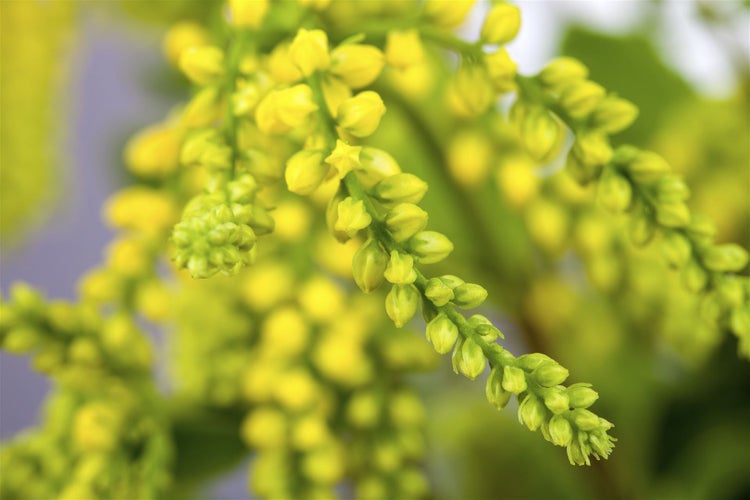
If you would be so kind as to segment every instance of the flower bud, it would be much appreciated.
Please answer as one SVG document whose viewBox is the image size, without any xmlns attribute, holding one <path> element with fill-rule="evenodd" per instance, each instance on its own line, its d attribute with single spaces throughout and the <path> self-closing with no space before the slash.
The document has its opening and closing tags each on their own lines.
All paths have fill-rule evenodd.
<svg viewBox="0 0 750 500">
<path fill-rule="evenodd" d="M 431 22 L 439 27 L 446 29 L 451 29 L 460 25 L 474 4 L 476 0 L 452 0 L 448 1 L 442 0 L 426 0 L 424 4 L 424 14 Z"/>
<path fill-rule="evenodd" d="M 385 151 L 375 148 L 363 146 L 360 156 L 360 167 L 356 172 L 358 178 L 365 188 L 371 188 L 378 182 L 384 179 L 401 173 L 401 169 L 395 159 Z"/>
<path fill-rule="evenodd" d="M 525 114 L 521 123 L 521 140 L 525 149 L 533 159 L 540 162 L 545 160 L 558 151 L 563 137 L 562 125 L 545 109 L 541 107 L 534 107 Z"/>
<path fill-rule="evenodd" d="M 624 165 L 635 181 L 639 183 L 649 183 L 657 180 L 665 174 L 669 172 L 670 168 L 666 160 L 657 154 L 652 152 L 644 151 L 636 151 L 633 158 Z"/>
<path fill-rule="evenodd" d="M 474 308 L 482 304 L 486 299 L 488 294 L 487 290 L 478 284 L 464 283 L 453 289 L 454 298 L 453 301 L 459 307 L 466 309 Z"/>
<path fill-rule="evenodd" d="M 179 67 L 190 80 L 200 85 L 207 85 L 218 82 L 222 77 L 224 73 L 224 54 L 222 50 L 213 46 L 201 46 L 199 47 L 192 47 L 184 51 L 181 55 L 179 61 Z"/>
<path fill-rule="evenodd" d="M 484 54 L 484 62 L 487 69 L 488 75 L 494 89 L 498 93 L 503 93 L 515 90 L 516 86 L 514 78 L 517 70 L 517 65 L 510 57 L 506 50 L 502 48 L 490 54 Z"/>
<path fill-rule="evenodd" d="M 408 254 L 400 253 L 394 250 L 391 253 L 390 259 L 384 275 L 385 277 L 390 283 L 399 285 L 410 284 L 415 281 L 417 276 L 413 266 L 413 257 Z"/>
<path fill-rule="evenodd" d="M 259 28 L 269 9 L 270 5 L 269 0 L 229 0 L 228 3 L 231 25 L 242 28 Z"/>
<path fill-rule="evenodd" d="M 690 195 L 690 191 L 685 182 L 675 176 L 667 175 L 658 180 L 656 187 L 656 192 L 657 198 L 660 203 L 671 203 L 682 202 L 688 199 Z"/>
<path fill-rule="evenodd" d="M 607 169 L 598 184 L 597 188 L 598 202 L 608 210 L 614 213 L 619 213 L 625 211 L 630 207 L 632 200 L 632 188 L 629 181 L 613 169 Z"/>
<path fill-rule="evenodd" d="M 690 223 L 686 229 L 691 238 L 700 244 L 706 246 L 712 243 L 716 233 L 716 227 L 711 218 L 705 214 L 701 213 L 692 213 Z"/>
<path fill-rule="evenodd" d="M 329 111 L 334 119 L 338 118 L 338 112 L 339 108 L 343 102 L 352 97 L 352 89 L 340 79 L 326 72 L 321 80 L 321 88 L 324 100 Z"/>
<path fill-rule="evenodd" d="M 526 374 L 523 370 L 517 367 L 505 365 L 503 369 L 502 384 L 503 389 L 511 393 L 518 395 L 527 389 Z"/>
<path fill-rule="evenodd" d="M 410 250 L 418 259 L 422 264 L 429 264 L 439 262 L 446 258 L 453 250 L 453 244 L 447 237 L 440 233 L 433 231 L 422 231 L 410 239 L 408 243 Z"/>
<path fill-rule="evenodd" d="M 599 397 L 596 391 L 590 388 L 589 384 L 574 384 L 567 388 L 567 392 L 570 406 L 574 408 L 587 408 L 594 404 L 594 403 Z"/>
<path fill-rule="evenodd" d="M 420 64 L 424 59 L 424 50 L 417 30 L 412 29 L 404 31 L 390 31 L 387 36 L 385 50 L 386 62 L 391 66 L 398 69 L 405 69 Z"/>
<path fill-rule="evenodd" d="M 566 392 L 562 389 L 557 388 L 545 391 L 543 398 L 545 406 L 555 414 L 559 414 L 568 410 L 569 408 L 569 399 Z"/>
<path fill-rule="evenodd" d="M 324 161 L 334 167 L 337 171 L 339 178 L 344 178 L 348 172 L 352 171 L 360 166 L 360 155 L 362 150 L 362 146 L 351 146 L 337 138 L 335 148 L 328 157 Z"/>
<path fill-rule="evenodd" d="M 572 442 L 573 436 L 573 430 L 569 421 L 563 415 L 554 415 L 551 419 L 548 428 L 552 444 L 563 447 L 567 446 Z"/>
<path fill-rule="evenodd" d="M 39 345 L 42 340 L 37 330 L 31 327 L 20 326 L 11 329 L 7 332 L 2 340 L 2 347 L 9 352 L 15 354 L 23 354 L 30 351 Z"/>
<path fill-rule="evenodd" d="M 750 308 L 746 305 L 740 305 L 733 309 L 730 316 L 730 326 L 733 332 L 737 335 L 740 340 L 740 344 L 739 348 L 743 352 L 745 357 L 750 356 L 750 345 L 747 345 L 747 340 L 743 350 L 743 339 L 748 339 L 750 339 Z"/>
<path fill-rule="evenodd" d="M 322 182 L 326 176 L 330 168 L 327 164 L 323 163 L 323 153 L 319 151 L 303 150 L 295 154 L 288 160 L 285 173 L 285 178 L 288 189 L 292 192 L 301 195 L 308 195 L 314 191 Z"/>
<path fill-rule="evenodd" d="M 304 124 L 309 114 L 318 109 L 313 100 L 312 91 L 308 85 L 300 84 L 282 90 L 272 91 L 259 103 L 255 111 L 255 120 L 259 130 L 267 134 L 283 134 Z"/>
<path fill-rule="evenodd" d="M 502 369 L 498 366 L 494 366 L 491 371 L 490 375 L 487 380 L 485 389 L 488 401 L 499 411 L 505 408 L 511 397 L 511 393 L 502 388 Z"/>
<path fill-rule="evenodd" d="M 639 112 L 637 107 L 632 103 L 624 99 L 613 96 L 608 96 L 603 99 L 594 110 L 591 117 L 592 125 L 596 128 L 607 134 L 614 134 L 623 130 L 630 126 L 636 119 Z"/>
<path fill-rule="evenodd" d="M 426 329 L 426 335 L 428 340 L 439 354 L 446 354 L 453 348 L 458 338 L 459 332 L 458 328 L 444 313 L 440 313 L 428 323 Z"/>
<path fill-rule="evenodd" d="M 687 205 L 681 202 L 674 203 L 662 203 L 657 206 L 657 219 L 658 223 L 664 226 L 674 228 L 686 226 L 690 221 L 690 211 Z"/>
<path fill-rule="evenodd" d="M 585 169 L 588 174 L 585 180 L 591 180 L 597 177 L 604 166 L 609 163 L 612 157 L 613 153 L 612 149 L 608 142 L 606 136 L 596 133 L 588 133 L 586 134 L 579 134 L 572 148 L 572 153 L 576 160 L 578 160 Z"/>
<path fill-rule="evenodd" d="M 485 18 L 481 31 L 481 39 L 484 43 L 491 44 L 506 44 L 515 38 L 520 29 L 521 17 L 519 8 L 513 5 L 504 2 L 494 5 Z"/>
<path fill-rule="evenodd" d="M 585 409 L 576 409 L 571 412 L 573 422 L 578 429 L 584 431 L 591 431 L 598 428 L 600 425 L 600 419 L 597 415 L 590 411 Z"/>
<path fill-rule="evenodd" d="M 363 201 L 347 197 L 337 205 L 338 216 L 334 227 L 336 231 L 345 232 L 350 238 L 355 236 L 359 231 L 369 226 L 372 221 L 372 218 L 365 208 Z"/>
<path fill-rule="evenodd" d="M 379 202 L 392 204 L 399 203 L 418 203 L 422 198 L 428 189 L 428 185 L 418 177 L 412 174 L 403 173 L 391 176 L 384 179 L 375 185 L 373 191 L 373 195 Z"/>
<path fill-rule="evenodd" d="M 588 77 L 588 68 L 576 59 L 569 57 L 560 57 L 550 62 L 539 74 L 539 78 L 544 85 L 554 90 L 562 88 L 575 82 L 581 81 Z"/>
<path fill-rule="evenodd" d="M 394 323 L 396 327 L 400 328 L 413 318 L 416 312 L 419 303 L 420 295 L 416 288 L 412 285 L 394 285 L 386 297 L 385 303 L 386 311 L 389 317 Z"/>
<path fill-rule="evenodd" d="M 694 293 L 698 293 L 704 290 L 708 282 L 709 276 L 705 269 L 694 259 L 690 259 L 685 265 L 682 272 L 682 276 L 683 283 L 688 290 Z"/>
<path fill-rule="evenodd" d="M 643 213 L 637 215 L 630 221 L 629 228 L 629 234 L 632 242 L 637 246 L 643 246 L 651 241 L 655 234 L 655 226 L 648 214 Z"/>
<path fill-rule="evenodd" d="M 364 91 L 344 101 L 338 108 L 337 121 L 341 127 L 356 137 L 366 137 L 375 132 L 386 109 L 381 97 L 375 91 Z"/>
<path fill-rule="evenodd" d="M 450 87 L 449 100 L 453 110 L 460 116 L 471 117 L 482 115 L 492 103 L 494 95 L 489 76 L 486 70 L 482 65 L 474 64 L 462 64 L 455 75 Z"/>
<path fill-rule="evenodd" d="M 600 84 L 585 80 L 573 83 L 565 87 L 560 97 L 560 104 L 573 118 L 582 118 L 588 116 L 599 104 L 604 98 L 606 91 Z"/>
<path fill-rule="evenodd" d="M 520 406 L 518 411 L 519 421 L 529 429 L 535 431 L 539 428 L 546 419 L 547 411 L 542 401 L 537 397 L 532 394 L 528 394 L 524 399 Z"/>
<path fill-rule="evenodd" d="M 459 373 L 472 380 L 476 379 L 485 370 L 486 360 L 483 352 L 480 346 L 471 338 L 467 338 L 461 345 L 456 348 L 457 352 L 457 361 L 456 366 Z"/>
<path fill-rule="evenodd" d="M 691 257 L 692 249 L 690 242 L 687 238 L 677 231 L 667 231 L 664 235 L 662 243 L 662 252 L 669 265 L 675 268 L 680 268 L 684 266 Z"/>
<path fill-rule="evenodd" d="M 181 120 L 181 124 L 189 128 L 208 127 L 218 120 L 223 112 L 221 104 L 221 95 L 220 90 L 216 85 L 203 88 L 193 96 L 182 111 Z"/>
<path fill-rule="evenodd" d="M 347 44 L 340 46 L 333 50 L 331 56 L 332 60 L 330 72 L 342 79 L 350 88 L 359 88 L 367 86 L 374 82 L 381 72 L 385 64 L 385 55 L 375 46 L 359 44 Z"/>
<path fill-rule="evenodd" d="M 569 371 L 554 361 L 549 361 L 541 364 L 533 371 L 532 376 L 538 383 L 544 387 L 553 387 L 562 383 L 569 377 Z"/>
<path fill-rule="evenodd" d="M 206 31 L 200 24 L 190 21 L 181 21 L 172 25 L 167 32 L 164 38 L 162 46 L 165 54 L 170 62 L 176 66 L 179 62 L 179 58 L 184 51 L 191 48 L 207 45 L 209 36 Z"/>
<path fill-rule="evenodd" d="M 555 362 L 550 357 L 541 353 L 532 353 L 523 355 L 517 358 L 517 366 L 522 369 L 526 371 L 533 371 L 541 365 L 546 362 Z"/>
<path fill-rule="evenodd" d="M 384 274 L 388 261 L 388 256 L 375 239 L 370 239 L 358 249 L 353 258 L 353 276 L 356 283 L 363 292 L 368 293 L 374 290 L 380 286 L 384 280 Z"/>
<path fill-rule="evenodd" d="M 452 288 L 445 284 L 443 281 L 438 278 L 431 278 L 427 283 L 425 290 L 425 294 L 435 306 L 440 307 L 446 304 L 453 299 L 454 296 Z"/>
<path fill-rule="evenodd" d="M 411 203 L 400 203 L 390 210 L 386 215 L 384 220 L 386 227 L 395 241 L 399 242 L 407 240 L 425 228 L 428 220 L 428 213 L 416 205 Z"/>
<path fill-rule="evenodd" d="M 301 27 L 297 33 L 289 48 L 289 55 L 292 61 L 300 70 L 304 76 L 309 76 L 316 71 L 326 69 L 330 64 L 330 58 L 328 52 L 328 40 L 325 31 L 321 30 L 307 30 Z"/>
<path fill-rule="evenodd" d="M 710 247 L 703 252 L 702 257 L 703 262 L 708 269 L 719 272 L 736 272 L 741 270 L 748 264 L 748 252 L 740 246 L 732 243 L 732 244 L 715 245 Z"/>
</svg>

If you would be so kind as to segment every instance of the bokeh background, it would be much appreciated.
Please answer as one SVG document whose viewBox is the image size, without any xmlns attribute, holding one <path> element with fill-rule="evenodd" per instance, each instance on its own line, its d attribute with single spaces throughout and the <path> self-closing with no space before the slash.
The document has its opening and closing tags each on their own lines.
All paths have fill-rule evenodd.
<svg viewBox="0 0 750 500">
<path fill-rule="evenodd" d="M 655 498 L 750 498 L 750 369 L 736 358 L 733 345 L 716 341 L 704 352 L 665 355 L 659 347 L 645 351 L 643 339 L 629 339 L 630 331 L 607 332 L 607 306 L 599 304 L 588 321 L 569 341 L 554 336 L 545 340 L 582 379 L 594 381 L 602 395 L 601 412 L 619 424 L 614 435 L 638 436 L 638 442 L 621 443 L 607 466 L 584 471 L 570 467 L 560 454 L 513 422 L 512 412 L 499 416 L 484 402 L 480 388 L 453 375 L 446 359 L 435 373 L 415 380 L 427 402 L 430 426 L 430 471 L 440 498 L 495 498 L 499 490 L 511 498 L 565 498 L 629 498 L 642 491 Z M 46 109 L 34 115 L 39 137 L 11 131 L 14 115 L 23 111 L 3 100 L 2 123 L 2 185 L 9 185 L 14 156 L 19 148 L 30 148 L 44 166 L 41 185 L 24 197 L 30 206 L 14 205 L 20 194 L 2 191 L 3 232 L 0 259 L 0 286 L 4 295 L 17 279 L 28 282 L 52 298 L 75 299 L 77 278 L 98 262 L 112 234 L 101 221 L 99 211 L 107 196 L 129 181 L 121 162 L 122 145 L 132 132 L 159 119 L 188 94 L 164 63 L 159 44 L 169 19 L 179 15 L 179 8 L 139 8 L 139 2 L 61 2 L 57 12 L 49 12 L 47 34 L 59 38 L 50 52 L 34 45 L 34 34 L 2 21 L 2 90 L 6 100 L 13 89 L 6 76 L 10 70 L 21 70 L 38 83 L 33 89 L 48 100 Z M 518 1 L 523 13 L 522 33 L 508 48 L 524 73 L 534 73 L 556 54 L 571 54 L 589 64 L 593 78 L 639 105 L 643 113 L 627 139 L 663 153 L 688 178 L 695 193 L 695 205 L 718 219 L 722 239 L 747 245 L 750 189 L 750 131 L 747 127 L 750 48 L 750 18 L 740 2 L 648 1 L 560 1 Z M 31 370 L 27 359 L 0 353 L 0 438 L 4 441 L 35 422 L 49 384 Z M 245 465 L 209 487 L 210 498 L 246 498 Z M 589 329 L 608 348 L 586 350 L 579 347 L 591 341 Z M 509 340 L 519 353 L 528 349 L 507 324 Z M 474 34 L 483 11 L 479 8 L 464 30 Z"/>
</svg>

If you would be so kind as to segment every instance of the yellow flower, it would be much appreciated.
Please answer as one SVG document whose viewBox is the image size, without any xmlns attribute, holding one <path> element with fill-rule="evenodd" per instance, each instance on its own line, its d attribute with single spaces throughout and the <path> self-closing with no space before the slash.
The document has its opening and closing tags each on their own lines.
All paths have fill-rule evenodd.
<svg viewBox="0 0 750 500">
<path fill-rule="evenodd" d="M 335 148 L 325 160 L 325 162 L 333 166 L 337 171 L 339 177 L 343 179 L 347 173 L 359 167 L 360 163 L 359 157 L 362 150 L 362 146 L 351 146 L 338 138 Z"/>
<path fill-rule="evenodd" d="M 316 71 L 326 69 L 330 64 L 330 57 L 328 51 L 328 41 L 326 33 L 321 30 L 308 30 L 300 28 L 289 49 L 289 55 L 292 61 L 300 70 L 304 76 L 309 76 Z"/>
<path fill-rule="evenodd" d="M 509 42 L 515 38 L 519 31 L 521 21 L 520 10 L 515 6 L 504 2 L 495 5 L 488 14 L 481 29 L 481 38 L 485 43 L 494 44 L 504 44 Z"/>
<path fill-rule="evenodd" d="M 385 65 L 385 56 L 377 47 L 369 45 L 357 44 L 348 44 L 340 46 L 333 50 L 331 55 L 332 61 L 330 72 L 342 79 L 347 85 L 353 88 L 365 87 L 375 81 Z"/>
<path fill-rule="evenodd" d="M 356 137 L 365 137 L 370 135 L 376 130 L 380 123 L 380 121 L 386 110 L 385 106 L 381 98 L 376 92 L 370 91 L 364 91 L 345 101 L 341 104 L 338 110 L 338 121 L 341 127 Z"/>
</svg>

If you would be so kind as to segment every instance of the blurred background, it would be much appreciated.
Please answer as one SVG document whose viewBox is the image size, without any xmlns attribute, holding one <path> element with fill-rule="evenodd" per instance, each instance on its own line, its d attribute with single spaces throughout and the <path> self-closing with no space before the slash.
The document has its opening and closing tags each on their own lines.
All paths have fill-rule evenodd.
<svg viewBox="0 0 750 500">
<path fill-rule="evenodd" d="M 576 229 L 599 216 L 578 212 L 571 218 L 566 239 L 574 243 L 545 253 L 543 271 L 531 285 L 524 304 L 537 332 L 533 341 L 512 335 L 517 326 L 508 320 L 504 332 L 517 354 L 542 348 L 572 369 L 577 380 L 591 381 L 601 394 L 599 413 L 617 424 L 618 447 L 606 465 L 583 469 L 571 468 L 561 453 L 516 424 L 513 410 L 498 414 L 485 402 L 478 385 L 454 376 L 446 358 L 435 373 L 414 379 L 427 403 L 430 447 L 428 469 L 438 498 L 496 498 L 499 490 L 505 498 L 750 498 L 750 366 L 737 358 L 735 341 L 700 330 L 686 312 L 698 308 L 693 298 L 676 293 L 663 297 L 654 292 L 680 285 L 653 254 L 634 254 L 613 244 L 611 257 L 640 270 L 617 269 L 642 285 L 623 290 L 611 284 L 606 261 L 588 269 L 575 252 Z M 161 38 L 169 23 L 192 11 L 187 2 L 50 2 L 40 19 L 13 19 L 7 0 L 0 7 L 2 109 L 0 191 L 0 284 L 4 295 L 14 281 L 25 280 L 52 298 L 75 299 L 77 279 L 98 262 L 111 235 L 98 213 L 107 196 L 129 181 L 121 162 L 123 144 L 134 131 L 160 119 L 188 95 L 188 89 L 162 60 Z M 521 34 L 508 48 L 523 73 L 536 73 L 552 57 L 562 54 L 578 57 L 591 68 L 591 78 L 639 105 L 640 120 L 620 138 L 660 153 L 687 179 L 693 193 L 691 207 L 710 214 L 719 225 L 719 241 L 735 241 L 747 248 L 750 231 L 750 105 L 750 17 L 746 1 L 518 1 L 524 16 Z M 0 353 L 0 436 L 4 441 L 34 423 L 49 385 L 31 370 L 27 359 Z M 245 498 L 245 466 L 210 487 L 210 498 Z M 464 29 L 468 36 L 477 32 L 484 8 L 480 5 Z M 533 215 L 511 211 L 511 216 L 525 220 L 534 239 Z"/>
</svg>

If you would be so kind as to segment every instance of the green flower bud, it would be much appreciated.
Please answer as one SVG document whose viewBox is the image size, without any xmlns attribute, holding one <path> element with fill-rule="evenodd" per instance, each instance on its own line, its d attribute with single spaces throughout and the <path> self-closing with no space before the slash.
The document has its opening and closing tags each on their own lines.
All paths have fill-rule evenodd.
<svg viewBox="0 0 750 500">
<path fill-rule="evenodd" d="M 380 201 L 387 204 L 408 203 L 418 203 L 427 191 L 428 186 L 423 180 L 412 174 L 398 174 L 386 178 L 376 184 L 373 193 L 374 197 Z"/>
<path fill-rule="evenodd" d="M 292 192 L 301 195 L 309 195 L 321 184 L 331 167 L 323 162 L 324 155 L 322 151 L 302 150 L 295 154 L 288 160 L 285 173 L 285 178 L 288 189 Z"/>
<path fill-rule="evenodd" d="M 590 114 L 599 104 L 603 99 L 606 93 L 605 89 L 600 85 L 591 81 L 584 80 L 572 83 L 565 87 L 562 92 L 560 98 L 560 104 L 573 118 L 582 118 Z"/>
<path fill-rule="evenodd" d="M 395 159 L 388 153 L 380 149 L 364 146 L 359 156 L 360 162 L 359 168 L 355 170 L 357 176 L 361 183 L 368 189 L 372 187 L 381 180 L 401 173 L 401 169 Z"/>
<path fill-rule="evenodd" d="M 464 283 L 453 289 L 454 298 L 453 302 L 459 307 L 466 309 L 474 308 L 482 304 L 486 299 L 488 294 L 487 290 L 478 284 Z"/>
<path fill-rule="evenodd" d="M 589 408 L 599 397 L 597 392 L 590 388 L 590 384 L 579 383 L 571 385 L 567 389 L 567 393 L 570 406 L 574 408 Z"/>
<path fill-rule="evenodd" d="M 719 272 L 736 272 L 741 270 L 748 264 L 748 252 L 738 244 L 727 244 L 711 246 L 704 251 L 702 256 L 703 262 L 708 269 Z"/>
<path fill-rule="evenodd" d="M 391 283 L 401 285 L 413 283 L 416 279 L 417 276 L 413 266 L 413 257 L 408 254 L 402 254 L 394 250 L 391 253 L 390 259 L 384 275 L 386 279 Z"/>
<path fill-rule="evenodd" d="M 416 205 L 411 203 L 400 203 L 393 208 L 386 214 L 384 222 L 395 241 L 399 242 L 407 240 L 425 228 L 428 220 L 428 213 Z"/>
<path fill-rule="evenodd" d="M 682 270 L 682 279 L 685 286 L 690 292 L 697 293 L 703 291 L 708 283 L 709 276 L 703 267 L 694 259 L 690 259 Z"/>
<path fill-rule="evenodd" d="M 457 71 L 451 83 L 450 90 L 450 94 L 451 102 L 454 106 L 460 115 L 472 117 L 478 116 L 487 110 L 494 100 L 494 93 L 489 76 L 484 66 L 477 64 L 462 64 Z"/>
<path fill-rule="evenodd" d="M 330 232 L 339 242 L 343 243 L 349 240 L 350 236 L 346 232 L 337 230 L 336 225 L 338 218 L 338 206 L 346 197 L 344 190 L 339 189 L 333 197 L 329 201 L 326 210 L 326 224 Z"/>
<path fill-rule="evenodd" d="M 418 233 L 408 241 L 408 245 L 413 254 L 418 258 L 419 262 L 425 264 L 429 264 L 439 262 L 446 258 L 453 250 L 453 244 L 447 237 L 440 233 L 433 231 L 423 231 Z"/>
<path fill-rule="evenodd" d="M 689 224 L 690 220 L 690 211 L 687 205 L 681 202 L 674 203 L 662 203 L 657 206 L 657 219 L 658 223 L 666 227 L 683 227 Z"/>
<path fill-rule="evenodd" d="M 511 392 L 505 390 L 502 386 L 502 369 L 498 366 L 492 367 L 492 369 L 486 383 L 486 396 L 489 402 L 500 412 L 506 406 L 509 401 L 511 396 Z"/>
<path fill-rule="evenodd" d="M 541 363 L 533 372 L 532 376 L 538 383 L 544 387 L 553 387 L 562 383 L 569 377 L 569 371 L 554 361 Z"/>
<path fill-rule="evenodd" d="M 525 149 L 533 159 L 540 162 L 548 158 L 550 154 L 556 152 L 561 142 L 563 135 L 562 125 L 544 108 L 540 106 L 536 106 L 525 113 L 521 125 L 521 140 Z"/>
<path fill-rule="evenodd" d="M 511 393 L 518 395 L 527 389 L 526 374 L 523 370 L 517 367 L 505 365 L 503 369 L 502 384 L 503 389 Z"/>
<path fill-rule="evenodd" d="M 539 428 L 546 419 L 547 411 L 542 401 L 532 394 L 528 394 L 524 399 L 520 406 L 518 411 L 519 421 L 529 429 L 535 431 Z"/>
<path fill-rule="evenodd" d="M 564 389 L 555 388 L 545 392 L 543 397 L 545 406 L 555 414 L 559 414 L 568 410 L 569 408 L 569 399 L 567 394 Z"/>
<path fill-rule="evenodd" d="M 669 231 L 664 234 L 662 245 L 662 252 L 669 265 L 675 268 L 681 268 L 687 263 L 691 256 L 692 248 L 689 240 L 677 231 Z"/>
<path fill-rule="evenodd" d="M 717 279 L 715 284 L 717 292 L 726 305 L 733 307 L 741 305 L 745 298 L 742 282 L 734 276 L 722 276 Z"/>
<path fill-rule="evenodd" d="M 487 15 L 482 26 L 480 35 L 482 42 L 489 44 L 504 44 L 509 42 L 515 38 L 520 29 L 521 18 L 519 7 L 504 2 L 494 5 Z"/>
<path fill-rule="evenodd" d="M 494 342 L 498 337 L 504 338 L 503 334 L 483 315 L 475 314 L 469 318 L 468 322 L 486 343 Z"/>
<path fill-rule="evenodd" d="M 579 161 L 590 173 L 592 179 L 596 177 L 604 166 L 609 163 L 613 155 L 612 149 L 608 142 L 607 137 L 602 134 L 592 132 L 578 135 L 571 152 L 575 159 Z"/>
<path fill-rule="evenodd" d="M 359 231 L 369 226 L 372 221 L 370 214 L 366 211 L 363 200 L 355 200 L 351 197 L 347 197 L 338 204 L 337 209 L 338 214 L 334 228 L 337 232 L 342 232 L 350 237 L 354 237 Z"/>
<path fill-rule="evenodd" d="M 388 256 L 375 239 L 370 239 L 358 249 L 353 258 L 353 276 L 356 283 L 363 292 L 368 293 L 378 288 L 384 280 L 384 274 L 388 261 Z"/>
<path fill-rule="evenodd" d="M 529 371 L 533 371 L 542 364 L 546 362 L 555 362 L 550 357 L 541 353 L 532 353 L 520 356 L 517 360 L 518 367 L 524 370 Z"/>
<path fill-rule="evenodd" d="M 467 338 L 461 345 L 456 347 L 458 359 L 457 364 L 458 372 L 472 380 L 476 379 L 484 371 L 486 362 L 482 348 L 473 339 Z"/>
<path fill-rule="evenodd" d="M 539 78 L 543 85 L 552 89 L 558 89 L 575 82 L 583 80 L 588 77 L 588 68 L 576 59 L 569 57 L 560 57 L 550 62 L 539 74 Z"/>
<path fill-rule="evenodd" d="M 425 290 L 425 294 L 432 302 L 435 306 L 440 307 L 448 303 L 454 296 L 452 289 L 441 280 L 438 278 L 431 278 L 427 283 Z"/>
<path fill-rule="evenodd" d="M 586 409 L 576 409 L 571 412 L 572 421 L 579 430 L 586 431 L 591 431 L 600 427 L 600 418 L 592 412 Z"/>
<path fill-rule="evenodd" d="M 387 314 L 397 327 L 400 328 L 410 320 L 416 313 L 420 297 L 419 293 L 413 285 L 394 285 L 386 297 L 385 305 Z"/>
<path fill-rule="evenodd" d="M 750 339 L 750 308 L 746 305 L 736 306 L 731 312 L 730 319 L 730 325 L 732 330 L 740 339 L 740 344 L 742 344 L 742 339 Z M 748 353 L 744 356 L 749 357 L 750 353 Z M 745 347 L 750 347 L 749 345 Z"/>
<path fill-rule="evenodd" d="M 613 169 L 607 169 L 599 182 L 597 189 L 598 201 L 608 210 L 614 213 L 618 213 L 626 211 L 630 207 L 632 200 L 632 188 L 629 181 L 624 177 L 620 175 Z"/>
<path fill-rule="evenodd" d="M 699 244 L 705 246 L 709 245 L 713 242 L 716 232 L 716 227 L 710 217 L 702 213 L 692 213 L 690 223 L 686 229 L 690 236 Z"/>
<path fill-rule="evenodd" d="M 554 415 L 551 419 L 548 428 L 552 443 L 558 446 L 564 447 L 569 445 L 572 441 L 573 437 L 573 429 L 569 421 L 563 415 Z"/>
<path fill-rule="evenodd" d="M 452 290 L 461 285 L 465 283 L 462 279 L 454 275 L 443 275 L 439 277 L 442 282 L 451 288 Z"/>
<path fill-rule="evenodd" d="M 487 72 L 495 92 L 500 93 L 510 92 L 517 87 L 514 80 L 516 73 L 517 65 L 511 58 L 506 50 L 501 48 L 493 53 L 484 55 L 484 61 Z"/>
<path fill-rule="evenodd" d="M 652 152 L 635 150 L 633 158 L 624 165 L 634 180 L 639 183 L 650 183 L 656 181 L 665 174 L 669 172 L 670 168 L 666 160 L 657 154 Z M 625 152 L 630 153 L 630 151 Z"/>
<path fill-rule="evenodd" d="M 675 203 L 682 202 L 688 199 L 690 195 L 690 191 L 685 182 L 674 176 L 668 175 L 661 178 L 656 185 L 656 192 L 657 198 L 660 203 Z"/>
<path fill-rule="evenodd" d="M 614 134 L 623 130 L 630 126 L 635 120 L 639 113 L 638 108 L 632 103 L 624 99 L 613 96 L 607 96 L 594 110 L 591 117 L 592 126 L 608 134 Z"/>
<path fill-rule="evenodd" d="M 39 343 L 41 339 L 38 331 L 30 327 L 22 326 L 10 329 L 2 340 L 2 347 L 11 353 L 18 354 L 26 353 L 34 349 Z"/>
<path fill-rule="evenodd" d="M 431 342 L 434 348 L 438 353 L 443 354 L 450 352 L 457 340 L 459 333 L 458 327 L 443 313 L 440 313 L 426 325 L 426 335 L 429 342 Z"/>
<path fill-rule="evenodd" d="M 656 232 L 656 228 L 649 215 L 642 213 L 632 217 L 629 226 L 629 234 L 632 242 L 637 246 L 643 246 L 649 243 L 653 238 Z"/>
</svg>

